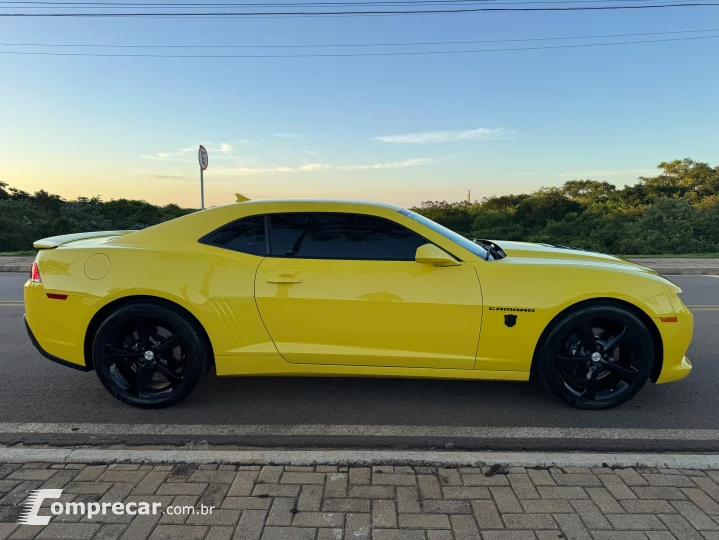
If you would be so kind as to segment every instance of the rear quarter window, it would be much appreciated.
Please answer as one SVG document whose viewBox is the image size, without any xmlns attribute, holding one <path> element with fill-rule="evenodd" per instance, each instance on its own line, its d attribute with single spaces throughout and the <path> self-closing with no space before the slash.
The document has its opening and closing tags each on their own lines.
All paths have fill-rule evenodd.
<svg viewBox="0 0 719 540">
<path fill-rule="evenodd" d="M 239 252 L 262 256 L 266 256 L 265 217 L 264 215 L 243 218 L 227 224 L 215 230 L 199 239 L 199 242 L 203 244 Z"/>
</svg>

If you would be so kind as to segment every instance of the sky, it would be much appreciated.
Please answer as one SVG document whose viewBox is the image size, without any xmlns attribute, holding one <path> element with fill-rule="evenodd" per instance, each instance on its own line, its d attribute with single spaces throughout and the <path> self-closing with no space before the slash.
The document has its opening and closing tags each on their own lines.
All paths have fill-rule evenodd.
<svg viewBox="0 0 719 540">
<path fill-rule="evenodd" d="M 471 198 L 531 191 L 581 178 L 604 180 L 620 186 L 656 174 L 659 162 L 688 157 L 719 166 L 719 38 L 607 46 L 426 55 L 292 58 L 162 58 L 14 55 L 7 51 L 258 55 L 513 48 L 719 35 L 719 6 L 616 11 L 520 12 L 372 17 L 216 18 L 208 19 L 0 18 L 0 40 L 3 44 L 186 45 L 307 45 L 509 40 L 699 30 L 711 32 L 581 40 L 529 41 L 400 47 L 361 47 L 193 49 L 95 49 L 0 45 L 0 180 L 29 192 L 44 189 L 70 199 L 80 196 L 143 199 L 153 203 L 200 207 L 198 144 L 208 148 L 209 166 L 205 174 L 206 205 L 229 204 L 239 192 L 251 198 L 308 197 L 372 199 L 412 206 L 428 200 L 460 201 L 471 191 Z"/>
</svg>

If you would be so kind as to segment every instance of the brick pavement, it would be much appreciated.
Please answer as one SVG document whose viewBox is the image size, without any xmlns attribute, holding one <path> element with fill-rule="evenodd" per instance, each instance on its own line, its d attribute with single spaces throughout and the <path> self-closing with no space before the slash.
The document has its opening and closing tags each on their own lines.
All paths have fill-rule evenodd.
<svg viewBox="0 0 719 540">
<path fill-rule="evenodd" d="M 0 540 L 17 539 L 171 540 L 176 539 L 219 540 L 475 540 L 719 540 L 719 472 L 669 469 L 623 469 L 570 467 L 561 469 L 487 468 L 445 468 L 397 466 L 352 467 L 324 466 L 320 467 L 208 465 L 90 465 L 35 463 L 0 465 Z M 55 516 L 47 527 L 20 525 L 14 523 L 30 490 L 41 488 L 63 488 L 62 502 L 161 502 L 165 508 L 171 505 L 199 508 L 203 505 L 217 507 L 212 515 L 102 516 L 91 519 L 74 515 Z M 50 515 L 47 507 L 39 514 Z"/>
</svg>

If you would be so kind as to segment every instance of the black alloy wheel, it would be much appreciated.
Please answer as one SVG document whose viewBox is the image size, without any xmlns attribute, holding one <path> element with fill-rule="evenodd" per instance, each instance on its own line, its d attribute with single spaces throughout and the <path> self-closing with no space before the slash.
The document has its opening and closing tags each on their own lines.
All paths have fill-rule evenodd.
<svg viewBox="0 0 719 540">
<path fill-rule="evenodd" d="M 208 362 L 207 348 L 193 322 L 175 310 L 160 304 L 148 303 L 126 305 L 110 315 L 99 328 L 93 344 L 93 363 L 98 376 L 103 384 L 115 397 L 128 404 L 140 407 L 153 408 L 169 406 L 184 398 L 196 385 L 205 373 Z"/>
<path fill-rule="evenodd" d="M 654 350 L 652 338 L 644 323 L 632 312 L 617 305 L 589 305 L 564 316 L 551 330 L 541 347 L 539 371 L 543 382 L 550 391 L 566 402 L 579 408 L 592 409 L 605 409 L 624 403 L 637 393 L 646 382 L 653 366 Z"/>
</svg>

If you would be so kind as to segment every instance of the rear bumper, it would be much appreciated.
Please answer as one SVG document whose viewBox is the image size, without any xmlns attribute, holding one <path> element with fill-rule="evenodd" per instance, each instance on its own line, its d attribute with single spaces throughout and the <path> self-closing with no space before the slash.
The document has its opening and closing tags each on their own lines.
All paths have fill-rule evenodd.
<svg viewBox="0 0 719 540">
<path fill-rule="evenodd" d="M 55 299 L 48 297 L 44 284 L 28 281 L 24 287 L 25 320 L 34 343 L 43 356 L 54 361 L 60 360 L 66 365 L 83 369 L 92 365 L 85 359 L 85 341 L 87 329 L 92 316 L 96 312 L 99 301 L 95 298 L 71 294 L 64 299 Z M 50 290 L 50 292 L 67 294 L 65 291 Z"/>
<path fill-rule="evenodd" d="M 61 365 L 85 372 L 91 371 L 91 369 L 85 366 L 70 362 L 62 359 L 49 353 L 40 345 L 32 331 L 25 315 L 23 316 L 27 333 L 33 345 L 43 357 Z"/>
</svg>

